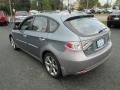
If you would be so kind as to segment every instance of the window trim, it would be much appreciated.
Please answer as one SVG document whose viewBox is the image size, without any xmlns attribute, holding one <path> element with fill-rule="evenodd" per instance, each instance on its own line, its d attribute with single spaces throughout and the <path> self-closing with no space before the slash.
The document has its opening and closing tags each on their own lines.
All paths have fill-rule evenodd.
<svg viewBox="0 0 120 90">
<path fill-rule="evenodd" d="M 48 33 L 53 33 L 59 28 L 60 24 L 55 20 L 49 17 L 48 18 L 48 24 L 49 28 L 48 31 L 49 29 Z M 50 31 L 50 20 L 52 20 L 57 23 L 57 25 L 56 29 L 55 29 L 52 31 Z"/>
<path fill-rule="evenodd" d="M 33 19 L 32 24 L 32 26 L 35 18 L 34 16 L 29 16 L 31 17 L 27 17 L 18 27 L 19 27 L 19 30 L 24 31 L 34 31 L 32 30 L 22 30 L 21 28 L 26 21 L 32 18 Z"/>
</svg>

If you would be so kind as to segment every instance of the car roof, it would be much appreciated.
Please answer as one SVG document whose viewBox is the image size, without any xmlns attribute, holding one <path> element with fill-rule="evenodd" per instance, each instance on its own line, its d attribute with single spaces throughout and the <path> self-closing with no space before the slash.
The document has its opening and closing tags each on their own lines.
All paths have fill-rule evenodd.
<svg viewBox="0 0 120 90">
<path fill-rule="evenodd" d="M 55 19 L 56 21 L 61 20 L 64 22 L 65 21 L 69 18 L 77 16 L 78 16 L 82 15 L 80 16 L 87 15 L 86 13 L 79 11 L 71 12 L 70 14 L 68 11 L 64 11 L 62 12 L 43 12 L 36 15 L 41 15 L 49 17 Z"/>
</svg>

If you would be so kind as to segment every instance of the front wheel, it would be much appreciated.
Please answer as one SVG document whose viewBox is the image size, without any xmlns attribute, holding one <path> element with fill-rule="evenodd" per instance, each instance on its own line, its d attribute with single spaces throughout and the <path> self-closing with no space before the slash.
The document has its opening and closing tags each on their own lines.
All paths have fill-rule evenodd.
<svg viewBox="0 0 120 90">
<path fill-rule="evenodd" d="M 10 37 L 10 41 L 11 45 L 15 51 L 16 50 L 18 49 L 18 48 L 15 43 L 12 37 Z"/>
<path fill-rule="evenodd" d="M 53 78 L 59 78 L 61 75 L 61 70 L 60 65 L 57 59 L 54 55 L 50 53 L 46 53 L 44 57 L 44 64 L 47 71 Z"/>
</svg>

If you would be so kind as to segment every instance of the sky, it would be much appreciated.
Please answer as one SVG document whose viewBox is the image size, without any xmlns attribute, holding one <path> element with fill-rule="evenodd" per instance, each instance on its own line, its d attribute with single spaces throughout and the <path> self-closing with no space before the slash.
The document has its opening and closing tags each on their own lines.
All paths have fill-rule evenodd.
<svg viewBox="0 0 120 90">
<path fill-rule="evenodd" d="M 103 5 L 108 1 L 106 0 L 99 0 L 99 2 Z M 109 0 L 109 4 L 111 1 L 113 5 L 114 4 L 116 0 Z M 69 0 L 71 4 L 72 3 L 73 3 L 77 0 Z M 67 4 L 68 2 L 68 0 L 64 0 L 64 3 Z"/>
</svg>

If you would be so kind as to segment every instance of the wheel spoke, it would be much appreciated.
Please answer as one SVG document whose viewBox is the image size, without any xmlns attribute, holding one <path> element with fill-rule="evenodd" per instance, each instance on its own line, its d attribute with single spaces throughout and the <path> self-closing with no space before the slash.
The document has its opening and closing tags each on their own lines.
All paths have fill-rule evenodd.
<svg viewBox="0 0 120 90">
<path fill-rule="evenodd" d="M 58 67 L 54 58 L 50 56 L 47 56 L 45 60 L 45 63 L 47 71 L 53 76 L 57 75 L 58 73 Z"/>
<path fill-rule="evenodd" d="M 57 71 L 58 68 L 57 65 L 53 64 L 53 69 L 54 67 Z"/>
<path fill-rule="evenodd" d="M 52 69 L 52 70 L 55 76 L 57 73 L 57 72 L 55 68 Z"/>
</svg>

